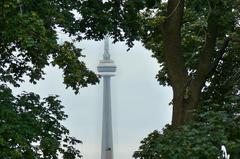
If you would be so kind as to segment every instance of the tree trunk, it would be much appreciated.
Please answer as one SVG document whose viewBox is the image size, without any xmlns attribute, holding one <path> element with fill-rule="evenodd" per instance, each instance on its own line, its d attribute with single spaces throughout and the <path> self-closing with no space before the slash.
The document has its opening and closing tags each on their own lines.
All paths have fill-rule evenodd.
<svg viewBox="0 0 240 159">
<path fill-rule="evenodd" d="M 202 88 L 200 84 L 198 84 L 198 81 L 193 81 L 188 87 L 188 85 L 180 90 L 173 87 L 173 107 L 172 124 L 174 128 L 177 128 L 190 121 L 191 121 L 194 115 L 194 109 L 199 105 L 199 101 L 201 93 L 201 88 Z"/>
<path fill-rule="evenodd" d="M 169 0 L 168 3 L 168 16 L 165 21 L 162 28 L 163 32 L 163 51 L 166 59 L 166 63 L 168 75 L 171 82 L 172 87 L 173 91 L 173 107 L 172 124 L 174 128 L 176 128 L 180 126 L 184 123 L 184 115 L 183 117 L 184 111 L 184 101 L 183 99 L 185 92 L 187 84 L 187 71 L 185 67 L 183 55 L 181 51 L 181 26 L 184 8 L 184 0 Z"/>
<path fill-rule="evenodd" d="M 214 17 L 215 17 L 214 12 L 209 12 L 208 25 L 206 31 L 206 37 L 205 44 L 201 53 L 199 60 L 197 69 L 195 72 L 194 77 L 190 76 L 185 66 L 185 63 L 181 46 L 181 31 L 182 21 L 184 13 L 184 0 L 168 0 L 168 4 L 167 11 L 168 15 L 166 18 L 162 27 L 163 39 L 163 51 L 165 56 L 166 62 L 167 71 L 173 91 L 173 109 L 172 124 L 174 128 L 178 128 L 187 122 L 191 121 L 194 115 L 194 110 L 198 107 L 201 93 L 201 89 L 202 89 L 207 78 L 213 69 L 215 69 L 216 65 L 219 61 L 220 58 L 215 58 L 215 62 L 214 60 L 216 41 L 218 33 L 217 24 Z M 220 54 L 221 57 L 224 54 Z"/>
</svg>

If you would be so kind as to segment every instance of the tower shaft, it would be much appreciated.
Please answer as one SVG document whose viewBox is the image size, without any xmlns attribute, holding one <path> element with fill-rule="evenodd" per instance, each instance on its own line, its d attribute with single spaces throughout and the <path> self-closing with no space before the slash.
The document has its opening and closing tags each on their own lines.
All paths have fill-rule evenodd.
<svg viewBox="0 0 240 159">
<path fill-rule="evenodd" d="M 103 76 L 103 110 L 102 129 L 102 146 L 101 159 L 113 159 L 113 143 L 112 128 L 112 124 L 111 105 L 111 77 L 109 76 Z"/>
</svg>

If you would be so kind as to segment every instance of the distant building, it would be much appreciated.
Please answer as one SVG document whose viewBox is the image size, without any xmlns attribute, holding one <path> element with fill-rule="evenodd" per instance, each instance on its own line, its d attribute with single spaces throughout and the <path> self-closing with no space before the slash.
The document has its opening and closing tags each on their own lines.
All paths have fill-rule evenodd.
<svg viewBox="0 0 240 159">
<path fill-rule="evenodd" d="M 102 129 L 102 142 L 101 159 L 113 159 L 113 142 L 112 127 L 111 98 L 111 77 L 115 75 L 116 69 L 116 67 L 113 60 L 110 59 L 109 46 L 109 39 L 107 36 L 104 41 L 104 49 L 103 60 L 100 60 L 100 62 L 98 66 L 97 65 L 97 69 L 99 73 L 103 78 L 103 110 Z"/>
</svg>

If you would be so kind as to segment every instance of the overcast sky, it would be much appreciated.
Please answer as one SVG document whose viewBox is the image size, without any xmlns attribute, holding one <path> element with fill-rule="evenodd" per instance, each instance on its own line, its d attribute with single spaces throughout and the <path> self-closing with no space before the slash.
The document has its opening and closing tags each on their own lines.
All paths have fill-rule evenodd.
<svg viewBox="0 0 240 159">
<path fill-rule="evenodd" d="M 112 78 L 112 111 L 113 125 L 114 159 L 131 159 L 134 151 L 138 149 L 141 140 L 154 130 L 161 130 L 165 124 L 169 123 L 171 119 L 171 108 L 168 104 L 171 100 L 172 96 L 172 92 L 170 88 L 160 86 L 154 77 L 158 73 L 159 66 L 155 59 L 151 58 L 151 53 L 142 47 L 140 43 L 135 43 L 135 46 L 128 52 L 124 43 L 110 44 L 110 50 L 111 56 L 117 66 L 116 76 Z M 100 159 L 101 143 L 102 99 L 102 81 L 97 85 L 81 89 L 80 94 L 76 95 L 69 88 L 67 91 L 62 83 L 61 71 L 56 68 L 47 67 L 46 70 L 45 80 L 39 81 L 37 85 L 33 85 L 28 83 L 24 83 L 21 88 L 15 89 L 16 94 L 22 91 L 34 92 L 39 94 L 43 97 L 54 94 L 59 94 L 69 118 L 64 123 L 70 131 L 72 135 L 83 141 L 79 148 L 83 155 L 83 159 Z M 89 69 L 96 71 L 96 67 L 103 54 L 103 41 L 98 42 L 90 41 L 84 41 L 77 44 L 77 46 L 83 49 L 83 54 L 87 55 L 84 59 Z"/>
</svg>

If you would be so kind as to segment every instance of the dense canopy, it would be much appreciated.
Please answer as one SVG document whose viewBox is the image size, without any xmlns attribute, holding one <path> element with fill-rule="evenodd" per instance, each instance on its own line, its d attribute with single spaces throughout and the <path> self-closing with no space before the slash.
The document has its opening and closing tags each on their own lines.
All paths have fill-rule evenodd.
<svg viewBox="0 0 240 159">
<path fill-rule="evenodd" d="M 75 16 L 73 12 L 75 8 L 79 7 L 79 1 L 51 0 L 43 0 L 39 1 L 33 0 L 1 0 L 0 3 L 0 158 L 9 159 L 31 159 L 35 158 L 42 159 L 55 159 L 59 157 L 66 159 L 73 159 L 81 157 L 80 151 L 74 147 L 81 141 L 69 135 L 69 130 L 60 123 L 68 117 L 64 112 L 61 103 L 56 96 L 50 96 L 42 99 L 38 94 L 25 92 L 17 96 L 14 95 L 9 87 L 10 84 L 17 87 L 27 79 L 34 84 L 40 79 L 44 78 L 44 68 L 49 65 L 57 66 L 63 70 L 63 82 L 67 87 L 71 87 L 78 94 L 80 87 L 85 87 L 90 84 L 96 84 L 98 80 L 97 76 L 92 71 L 88 70 L 84 63 L 80 60 L 84 57 L 81 53 L 81 49 L 75 47 L 73 41 L 58 40 L 57 29 L 73 37 L 78 32 L 75 25 L 76 21 Z"/>
<path fill-rule="evenodd" d="M 69 130 L 61 124 L 61 121 L 66 120 L 67 116 L 64 112 L 61 103 L 57 98 L 57 96 L 51 96 L 41 99 L 39 95 L 32 93 L 27 93 L 25 92 L 17 96 L 18 97 L 13 96 L 12 91 L 5 85 L 0 85 L 0 98 L 1 96 L 0 105 L 1 106 L 0 113 L 0 158 L 5 159 L 36 159 L 58 158 L 60 153 L 64 159 L 73 159 L 81 157 L 80 152 L 73 146 L 82 142 L 73 137 L 69 136 Z"/>
<path fill-rule="evenodd" d="M 17 86 L 24 80 L 22 76 L 26 75 L 30 77 L 30 82 L 36 83 L 35 82 L 43 77 L 43 68 L 47 65 L 51 64 L 55 66 L 56 65 L 63 70 L 64 83 L 65 83 L 67 87 L 72 87 L 77 93 L 80 87 L 85 87 L 89 84 L 94 84 L 99 81 L 96 76 L 92 71 L 88 70 L 83 62 L 78 59 L 82 58 L 81 49 L 75 47 L 72 42 L 67 42 L 57 43 L 58 38 L 57 33 L 57 28 L 70 36 L 74 36 L 78 31 L 78 29 L 73 11 L 75 8 L 79 7 L 79 1 L 51 0 L 52 1 L 46 0 L 39 1 L 31 0 L 27 1 L 17 0 L 9 0 L 7 1 L 1 1 L 0 18 L 0 50 L 1 54 L 0 65 L 0 74 L 1 72 L 0 80 L 3 82 L 7 82 Z"/>
</svg>

